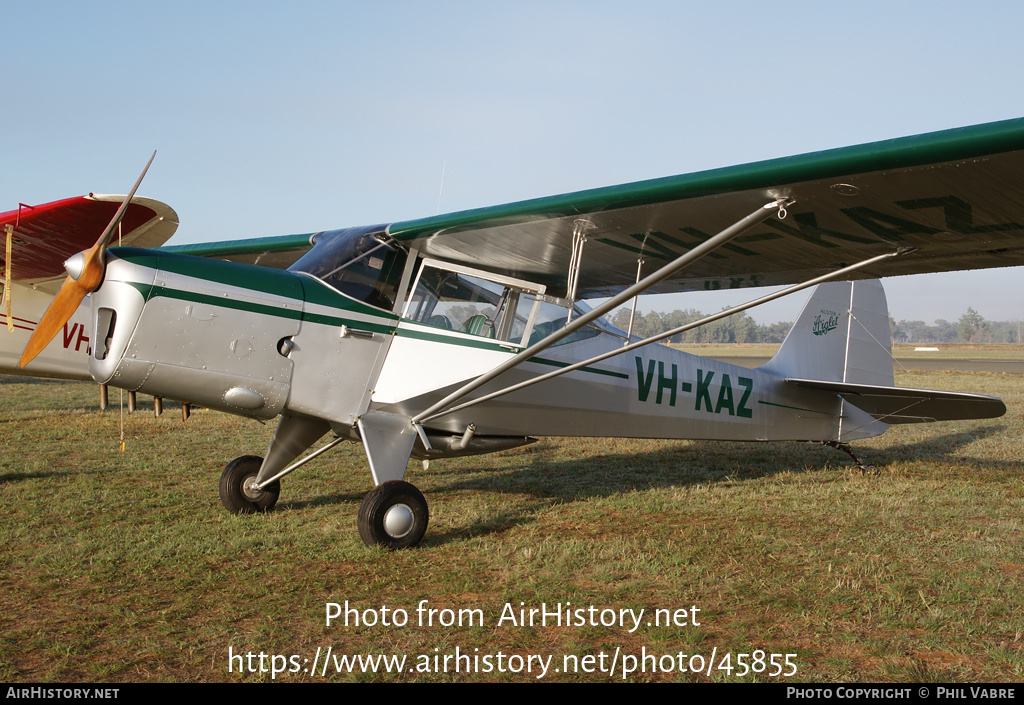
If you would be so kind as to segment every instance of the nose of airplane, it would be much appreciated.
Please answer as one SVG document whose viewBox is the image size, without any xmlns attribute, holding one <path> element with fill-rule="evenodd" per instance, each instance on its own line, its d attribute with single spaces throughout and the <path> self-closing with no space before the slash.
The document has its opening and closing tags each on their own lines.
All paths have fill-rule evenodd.
<svg viewBox="0 0 1024 705">
<path fill-rule="evenodd" d="M 98 382 L 245 416 L 268 419 L 279 415 L 287 402 L 292 373 L 291 338 L 299 331 L 303 303 L 303 289 L 298 275 L 279 270 L 142 249 L 110 248 L 104 282 L 92 297 L 94 341 L 90 357 L 90 373 Z"/>
</svg>

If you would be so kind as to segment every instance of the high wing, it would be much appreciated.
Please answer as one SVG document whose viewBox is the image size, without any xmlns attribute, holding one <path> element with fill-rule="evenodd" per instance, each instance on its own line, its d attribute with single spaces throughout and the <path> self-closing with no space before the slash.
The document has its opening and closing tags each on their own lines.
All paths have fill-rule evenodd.
<svg viewBox="0 0 1024 705">
<path fill-rule="evenodd" d="M 200 257 L 205 257 L 282 269 L 286 269 L 310 249 L 316 234 L 309 233 L 205 243 L 167 246 L 161 249 L 169 252 Z"/>
<path fill-rule="evenodd" d="M 864 278 L 1024 264 L 1024 118 L 856 146 L 396 223 L 387 228 L 390 236 L 429 256 L 545 284 L 551 294 L 564 295 L 573 252 L 574 230 L 586 235 L 577 291 L 578 299 L 610 295 L 637 281 L 637 259 L 644 259 L 644 274 L 686 252 L 758 206 L 778 198 L 795 199 L 785 219 L 772 218 L 649 290 L 653 293 L 789 284 L 806 280 L 848 264 L 902 248 L 915 248 L 912 253 L 867 267 L 854 276 Z"/>
<path fill-rule="evenodd" d="M 90 194 L 33 206 L 25 206 L 0 214 L 0 236 L 8 224 L 12 227 L 11 280 L 31 286 L 54 293 L 65 275 L 63 263 L 68 257 L 92 245 L 117 210 L 125 196 Z M 165 204 L 149 198 L 134 197 L 122 221 L 122 244 L 143 247 L 156 247 L 167 241 L 177 229 L 178 217 L 174 210 Z M 5 258 L 7 237 L 0 237 Z"/>
</svg>

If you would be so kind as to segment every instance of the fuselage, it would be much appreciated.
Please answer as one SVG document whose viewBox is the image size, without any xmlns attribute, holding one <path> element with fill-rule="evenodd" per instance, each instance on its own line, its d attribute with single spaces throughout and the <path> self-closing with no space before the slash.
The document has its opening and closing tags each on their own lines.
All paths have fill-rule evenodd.
<svg viewBox="0 0 1024 705">
<path fill-rule="evenodd" d="M 452 320 L 468 313 L 455 306 L 434 309 L 417 321 L 408 302 L 423 302 L 409 278 L 387 308 L 361 301 L 313 275 L 127 248 L 110 250 L 105 284 L 93 296 L 93 326 L 97 341 L 92 348 L 89 368 L 96 381 L 265 420 L 283 414 L 324 419 L 339 433 L 351 435 L 358 419 L 369 411 L 384 411 L 412 417 L 460 386 L 519 353 L 561 320 L 542 320 L 540 303 L 516 325 L 496 314 L 483 334 L 452 325 Z M 769 371 L 747 369 L 688 354 L 662 345 L 650 345 L 427 422 L 426 431 L 460 436 L 471 423 L 479 437 L 514 437 L 553 435 L 740 440 L 831 440 L 839 437 L 841 415 L 846 414 L 843 440 L 874 435 L 885 429 L 826 391 L 798 388 Z M 468 396 L 468 400 L 623 346 L 625 335 L 605 324 L 591 326 L 543 351 Z"/>
<path fill-rule="evenodd" d="M 433 426 L 457 434 L 473 423 L 480 434 L 504 435 L 621 437 L 726 440 L 827 440 L 838 437 L 842 402 L 833 394 L 818 391 L 810 395 L 776 375 L 756 369 L 748 369 L 683 352 L 664 345 L 651 344 L 430 421 Z M 486 372 L 512 354 L 495 351 L 490 355 L 449 340 L 426 341 L 401 335 L 406 323 L 402 321 L 375 389 L 374 403 L 390 411 L 413 416 L 475 376 Z M 601 331 L 592 337 L 549 348 L 468 396 L 469 400 L 622 347 L 625 340 L 611 332 Z M 465 377 L 452 380 L 455 370 Z M 877 427 L 862 436 L 878 434 Z M 861 419 L 867 429 L 872 419 Z"/>
</svg>

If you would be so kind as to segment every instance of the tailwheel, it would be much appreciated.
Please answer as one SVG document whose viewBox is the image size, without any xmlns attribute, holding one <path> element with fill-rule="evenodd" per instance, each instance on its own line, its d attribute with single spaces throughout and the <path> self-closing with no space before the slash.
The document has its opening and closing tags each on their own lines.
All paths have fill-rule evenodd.
<svg viewBox="0 0 1024 705">
<path fill-rule="evenodd" d="M 824 445 L 838 449 L 848 454 L 852 459 L 862 474 L 877 475 L 880 471 L 873 465 L 867 465 L 862 460 L 853 450 L 849 444 L 833 440 L 823 442 Z"/>
<path fill-rule="evenodd" d="M 429 518 L 427 504 L 421 493 L 415 486 L 403 481 L 389 481 L 380 484 L 366 495 L 361 504 L 358 517 L 359 535 L 367 546 L 382 546 L 390 550 L 407 548 L 418 544 L 425 533 Z"/>
<path fill-rule="evenodd" d="M 264 459 L 257 456 L 242 456 L 230 462 L 225 468 L 220 478 L 219 492 L 222 503 L 231 513 L 244 514 L 267 511 L 275 505 L 280 493 L 280 483 L 276 481 L 261 489 L 254 488 L 257 475 Z"/>
</svg>

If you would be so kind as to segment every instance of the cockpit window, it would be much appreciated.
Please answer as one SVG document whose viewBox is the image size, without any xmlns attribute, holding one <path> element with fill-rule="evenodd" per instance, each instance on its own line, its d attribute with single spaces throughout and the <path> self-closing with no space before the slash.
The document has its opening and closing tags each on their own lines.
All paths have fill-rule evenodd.
<svg viewBox="0 0 1024 705">
<path fill-rule="evenodd" d="M 532 330 L 529 346 L 539 342 L 549 335 L 563 328 L 567 323 L 568 308 L 564 305 L 548 301 L 542 301 L 535 318 L 535 324 Z M 599 335 L 600 331 L 592 322 L 553 344 L 558 346 L 590 338 Z M 577 303 L 573 308 L 575 319 L 584 314 L 590 308 Z"/>
<path fill-rule="evenodd" d="M 411 319 L 447 329 L 493 338 L 498 337 L 497 328 L 508 297 L 508 292 L 503 286 L 464 274 L 429 268 L 424 271 L 412 296 L 409 315 Z"/>
<path fill-rule="evenodd" d="M 423 263 L 411 295 L 405 306 L 404 317 L 444 329 L 521 345 L 532 326 L 532 317 L 536 309 L 537 295 L 543 292 L 543 288 L 526 282 L 475 271 L 459 266 L 428 261 Z"/>
<path fill-rule="evenodd" d="M 373 306 L 388 310 L 393 309 L 407 253 L 387 239 L 381 227 L 326 231 L 315 236 L 315 246 L 290 267 L 288 271 L 303 272 L 313 275 L 345 294 Z"/>
</svg>

